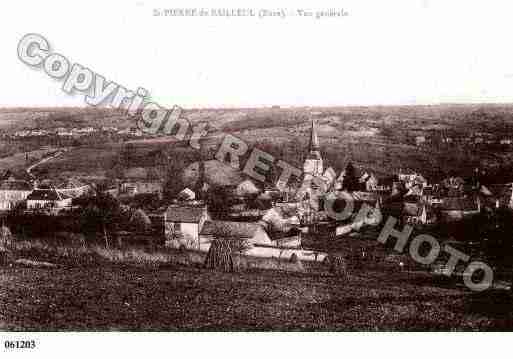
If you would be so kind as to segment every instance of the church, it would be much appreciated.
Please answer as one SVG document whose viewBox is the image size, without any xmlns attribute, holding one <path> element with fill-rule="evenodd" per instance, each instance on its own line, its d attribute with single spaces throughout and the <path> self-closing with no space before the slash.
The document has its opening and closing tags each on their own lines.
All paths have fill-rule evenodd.
<svg viewBox="0 0 513 359">
<path fill-rule="evenodd" d="M 305 179 L 311 179 L 314 177 L 319 177 L 323 175 L 323 162 L 320 150 L 319 141 L 316 127 L 314 119 L 312 117 L 311 124 L 311 128 L 309 146 L 308 153 L 305 159 L 303 169 Z"/>
<path fill-rule="evenodd" d="M 328 191 L 330 186 L 324 175 L 324 166 L 320 148 L 316 124 L 315 120 L 312 117 L 308 150 L 304 159 L 303 172 L 303 180 L 300 188 L 297 194 L 297 200 L 302 201 L 314 211 L 319 211 L 321 197 L 325 195 Z"/>
</svg>

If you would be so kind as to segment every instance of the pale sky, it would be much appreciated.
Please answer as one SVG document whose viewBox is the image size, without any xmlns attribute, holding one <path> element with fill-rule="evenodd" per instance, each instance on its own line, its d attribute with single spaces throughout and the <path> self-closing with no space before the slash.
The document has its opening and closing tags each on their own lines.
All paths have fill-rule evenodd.
<svg viewBox="0 0 513 359">
<path fill-rule="evenodd" d="M 0 6 L 2 56 L 0 57 L 2 88 L 0 106 L 85 106 L 82 95 L 69 96 L 61 90 L 62 82 L 51 79 L 44 71 L 31 69 L 16 57 L 17 43 L 27 33 L 38 33 L 48 39 L 53 50 L 132 90 L 140 86 L 149 90 L 154 101 L 164 106 L 180 105 L 184 107 L 294 106 L 457 103 L 480 102 L 513 102 L 513 20 L 513 3 L 509 1 L 418 0 L 256 1 L 151 1 L 147 0 L 105 1 L 35 1 L 18 0 Z M 342 7 L 349 13 L 348 17 L 317 20 L 297 17 L 277 18 L 153 17 L 153 8 L 283 8 L 291 12 L 301 9 L 319 10 Z"/>
</svg>

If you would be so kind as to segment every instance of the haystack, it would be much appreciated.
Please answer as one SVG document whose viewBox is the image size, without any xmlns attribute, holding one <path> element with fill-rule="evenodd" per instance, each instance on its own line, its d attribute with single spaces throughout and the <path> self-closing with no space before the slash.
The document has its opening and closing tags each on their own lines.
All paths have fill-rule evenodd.
<svg viewBox="0 0 513 359">
<path fill-rule="evenodd" d="M 13 260 L 12 249 L 11 251 L 13 242 L 12 241 L 13 237 L 8 227 L 3 224 L 0 228 L 0 265 L 5 265 L 10 264 Z"/>
<path fill-rule="evenodd" d="M 8 227 L 4 225 L 3 224 L 0 228 L 0 251 L 8 250 L 12 247 L 13 238 L 12 234 Z"/>
<path fill-rule="evenodd" d="M 206 256 L 204 264 L 205 268 L 212 269 L 220 269 L 227 272 L 234 272 L 233 251 L 232 247 L 229 241 L 224 240 L 220 239 L 216 239 L 212 241 L 211 246 Z"/>
</svg>

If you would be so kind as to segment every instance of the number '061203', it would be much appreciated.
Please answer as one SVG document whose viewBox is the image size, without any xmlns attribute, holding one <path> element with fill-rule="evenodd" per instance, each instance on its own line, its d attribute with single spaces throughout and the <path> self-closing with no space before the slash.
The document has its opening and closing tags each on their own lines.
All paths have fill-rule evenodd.
<svg viewBox="0 0 513 359">
<path fill-rule="evenodd" d="M 34 340 L 6 340 L 5 342 L 4 340 L 4 345 L 5 349 L 13 350 L 20 349 L 33 349 L 37 346 Z"/>
</svg>

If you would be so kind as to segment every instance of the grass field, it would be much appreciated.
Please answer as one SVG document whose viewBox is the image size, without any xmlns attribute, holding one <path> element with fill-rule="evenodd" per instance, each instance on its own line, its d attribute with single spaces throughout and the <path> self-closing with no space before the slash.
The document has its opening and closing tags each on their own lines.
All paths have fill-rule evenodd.
<svg viewBox="0 0 513 359">
<path fill-rule="evenodd" d="M 365 272 L 352 274 L 347 282 L 328 276 L 268 271 L 257 271 L 241 273 L 226 273 L 181 266 L 153 268 L 121 265 L 48 269 L 15 267 L 0 268 L 0 330 L 232 330 L 481 330 L 513 330 L 512 299 L 508 294 L 493 293 L 477 294 L 453 288 L 442 288 L 426 275 L 402 272 Z"/>
</svg>

